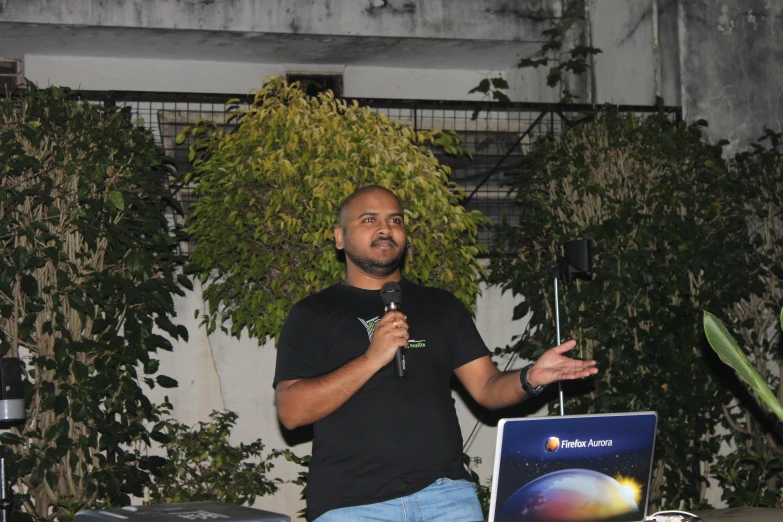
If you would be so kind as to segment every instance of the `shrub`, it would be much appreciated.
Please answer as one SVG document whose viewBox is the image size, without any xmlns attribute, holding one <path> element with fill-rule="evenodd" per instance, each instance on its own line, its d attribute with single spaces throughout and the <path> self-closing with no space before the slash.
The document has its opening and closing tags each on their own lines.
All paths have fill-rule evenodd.
<svg viewBox="0 0 783 522">
<path fill-rule="evenodd" d="M 130 109 L 93 106 L 56 87 L 40 91 L 30 84 L 22 95 L 0 99 L 0 353 L 25 359 L 27 370 L 24 382 L 27 423 L 1 435 L 9 462 L 9 477 L 19 490 L 14 502 L 29 518 L 70 520 L 77 510 L 88 507 L 129 504 L 131 495 L 141 496 L 155 463 L 140 452 L 157 434 L 148 430 L 148 423 L 160 420 L 163 411 L 148 401 L 141 384 L 176 387 L 176 381 L 158 372 L 157 350 L 172 350 L 171 342 L 155 331 L 166 332 L 172 339 L 187 338 L 187 329 L 172 322 L 174 311 L 173 295 L 184 295 L 180 285 L 190 287 L 188 278 L 175 274 L 179 261 L 174 249 L 179 237 L 168 228 L 163 210 L 169 199 L 166 184 L 170 166 L 147 132 L 132 123 Z"/>
<path fill-rule="evenodd" d="M 199 422 L 195 430 L 181 423 L 170 422 L 159 426 L 160 431 L 166 438 L 164 446 L 168 459 L 156 470 L 154 484 L 151 488 L 150 498 L 153 503 L 171 503 L 213 501 L 252 505 L 258 497 L 277 492 L 277 481 L 269 479 L 265 476 L 274 467 L 270 460 L 282 455 L 282 451 L 273 451 L 264 456 L 264 445 L 260 439 L 248 444 L 230 445 L 229 437 L 238 417 L 235 413 L 228 411 L 212 412 L 209 422 Z"/>
<path fill-rule="evenodd" d="M 742 181 L 752 245 L 743 251 L 754 268 L 755 285 L 752 293 L 726 307 L 727 327 L 734 331 L 739 342 L 761 377 L 779 399 L 783 401 L 783 382 L 781 378 L 781 330 L 777 316 L 783 305 L 783 229 L 780 222 L 783 211 L 783 150 L 780 134 L 768 130 L 762 139 L 749 151 L 738 154 L 731 163 Z M 722 421 L 729 432 L 724 439 L 734 450 L 720 457 L 714 467 L 714 472 L 723 488 L 723 499 L 731 506 L 783 507 L 781 474 L 783 470 L 783 423 L 773 415 L 769 407 L 749 396 L 747 387 L 731 380 L 736 399 L 723 407 Z"/>
<path fill-rule="evenodd" d="M 747 229 L 741 198 L 741 182 L 721 158 L 721 146 L 706 144 L 699 126 L 670 120 L 665 113 L 654 114 L 645 120 L 608 108 L 558 141 L 548 140 L 537 144 L 519 170 L 508 179 L 525 211 L 519 223 L 508 224 L 500 238 L 517 253 L 514 257 L 492 260 L 492 280 L 526 299 L 514 311 L 515 319 L 530 315 L 528 329 L 515 348 L 531 358 L 555 343 L 551 269 L 565 241 L 584 236 L 594 244 L 595 280 L 588 282 L 579 281 L 564 293 L 562 301 L 563 339 L 577 338 L 580 356 L 598 360 L 599 373 L 594 380 L 565 385 L 567 414 L 656 410 L 660 415 L 650 496 L 652 505 L 685 506 L 695 509 L 704 504 L 710 465 L 722 441 L 714 433 L 731 394 L 715 375 L 715 355 L 706 347 L 699 321 L 703 308 L 722 309 L 752 290 L 747 252 Z"/>
<path fill-rule="evenodd" d="M 244 329 L 261 343 L 277 335 L 293 303 L 342 279 L 344 267 L 333 244 L 333 229 L 337 223 L 336 206 L 355 189 L 372 183 L 387 187 L 400 198 L 406 213 L 409 242 L 404 272 L 413 281 L 450 290 L 467 306 L 474 310 L 478 292 L 477 229 L 483 218 L 477 212 L 467 212 L 458 203 L 461 193 L 448 180 L 449 169 L 439 164 L 427 146 L 443 146 L 447 152 L 459 153 L 457 136 L 436 132 L 417 132 L 408 125 L 388 120 L 384 115 L 333 98 L 331 91 L 311 98 L 276 77 L 264 84 L 249 108 L 236 110 L 232 115 L 239 124 L 233 133 L 224 132 L 213 122 L 200 122 L 177 137 L 181 144 L 189 135 L 196 139 L 191 148 L 198 202 L 194 204 L 190 232 L 196 243 L 190 261 L 201 270 L 209 309 L 204 318 L 211 331 L 219 325 L 238 337 Z"/>
</svg>

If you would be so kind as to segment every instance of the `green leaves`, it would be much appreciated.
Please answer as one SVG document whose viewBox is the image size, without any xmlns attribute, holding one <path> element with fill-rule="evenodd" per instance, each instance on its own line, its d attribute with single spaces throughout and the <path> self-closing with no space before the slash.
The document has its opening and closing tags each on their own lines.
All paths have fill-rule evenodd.
<svg viewBox="0 0 783 522">
<path fill-rule="evenodd" d="M 566 49 L 565 38 L 569 30 L 579 21 L 575 17 L 565 19 L 553 19 L 551 27 L 543 31 L 542 35 L 546 37 L 546 41 L 536 53 L 531 56 L 521 58 L 515 67 L 522 69 L 527 68 L 536 68 L 554 63 L 547 72 L 547 86 L 554 87 L 562 84 L 565 71 L 578 75 L 584 74 L 589 66 L 589 60 L 592 56 L 602 52 L 600 49 L 585 45 L 577 45 L 571 49 Z M 482 93 L 496 101 L 509 102 L 509 98 L 503 91 L 509 88 L 507 82 L 502 78 L 483 79 L 476 88 L 471 89 L 469 93 Z M 564 88 L 561 98 L 562 103 L 570 102 L 579 97 Z M 480 111 L 476 110 L 473 114 L 472 119 L 476 119 Z"/>
<path fill-rule="evenodd" d="M 123 196 L 121 192 L 116 190 L 113 190 L 108 192 L 108 199 L 117 209 L 121 211 L 125 209 L 125 205 Z"/>
<path fill-rule="evenodd" d="M 183 294 L 179 272 L 181 261 L 174 249 L 183 232 L 169 229 L 163 211 L 171 196 L 168 190 L 169 164 L 155 145 L 151 134 L 135 125 L 129 108 L 99 107 L 78 100 L 70 91 L 53 88 L 40 90 L 31 84 L 20 96 L 0 98 L 0 224 L 5 239 L 0 245 L 0 351 L 14 358 L 25 352 L 26 373 L 23 384 L 28 413 L 26 423 L 0 436 L 7 446 L 10 478 L 19 487 L 14 508 L 37 520 L 72 520 L 76 509 L 130 503 L 129 494 L 142 495 L 150 474 L 138 467 L 139 453 L 149 441 L 148 426 L 157 422 L 167 410 L 150 404 L 137 374 L 142 366 L 149 375 L 158 369 L 152 356 L 157 349 L 170 349 L 171 341 L 153 333 L 160 325 L 173 339 L 187 337 L 187 330 L 168 319 L 174 315 L 173 294 Z M 174 380 L 160 375 L 157 384 L 170 387 L 177 384 Z"/>
<path fill-rule="evenodd" d="M 11 432 L 2 432 L 0 435 L 0 442 L 10 445 L 14 445 L 23 444 L 26 440 Z"/>
<path fill-rule="evenodd" d="M 767 486 L 776 482 L 783 472 L 783 459 L 762 448 L 756 455 L 745 455 L 739 452 L 734 452 L 727 455 L 720 460 L 720 466 L 716 468 L 715 475 L 724 486 L 723 499 L 731 506 L 743 506 L 747 505 L 777 509 L 780 495 L 779 489 Z"/>
<path fill-rule="evenodd" d="M 484 79 L 480 81 L 479 85 L 467 92 L 470 94 L 478 92 L 479 93 L 488 94 L 490 90 L 490 79 Z"/>
<path fill-rule="evenodd" d="M 721 360 L 735 370 L 738 376 L 742 378 L 775 414 L 783 422 L 783 407 L 769 388 L 766 381 L 758 372 L 755 367 L 739 347 L 734 339 L 719 319 L 709 312 L 705 311 L 703 317 L 703 325 L 706 336 L 711 346 L 719 356 Z M 783 309 L 781 315 L 781 322 L 783 325 Z"/>
<path fill-rule="evenodd" d="M 202 318 L 210 331 L 219 327 L 238 338 L 244 330 L 261 343 L 278 334 L 291 306 L 302 298 L 342 279 L 345 267 L 333 243 L 333 231 L 337 223 L 337 206 L 360 185 L 378 184 L 390 188 L 400 199 L 405 209 L 411 247 L 405 263 L 405 275 L 414 281 L 451 290 L 473 310 L 478 292 L 477 277 L 482 271 L 477 261 L 477 228 L 483 219 L 480 214 L 467 212 L 458 204 L 462 193 L 448 185 L 449 169 L 439 164 L 428 147 L 440 147 L 451 155 L 463 154 L 458 135 L 445 132 L 422 132 L 361 107 L 335 99 L 328 93 L 312 99 L 277 77 L 263 85 L 250 109 L 235 111 L 231 116 L 240 123 L 234 132 L 225 133 L 212 122 L 199 122 L 180 138 L 182 142 L 192 139 L 193 177 L 199 199 L 191 208 L 192 223 L 189 231 L 196 243 L 189 261 L 200 269 L 208 309 Z"/>
<path fill-rule="evenodd" d="M 157 384 L 164 388 L 173 388 L 178 386 L 178 382 L 174 379 L 170 377 L 163 375 L 159 375 L 156 379 Z"/>
<path fill-rule="evenodd" d="M 229 441 L 232 430 L 238 418 L 235 413 L 228 411 L 212 411 L 209 422 L 200 422 L 193 428 L 177 423 L 160 423 L 150 436 L 164 445 L 170 459 L 146 460 L 144 465 L 152 471 L 154 483 L 150 490 L 152 503 L 169 503 L 213 501 L 252 505 L 258 496 L 272 494 L 277 491 L 279 479 L 269 479 L 265 475 L 273 469 L 273 460 L 282 454 L 278 451 L 264 452 L 264 445 L 260 439 L 249 444 L 243 443 L 233 447 Z"/>
<path fill-rule="evenodd" d="M 543 140 L 531 148 L 517 169 L 505 178 L 525 212 L 519 223 L 510 223 L 500 230 L 498 241 L 517 255 L 492 260 L 489 280 L 525 298 L 514 310 L 514 318 L 528 318 L 528 326 L 512 349 L 532 359 L 555 344 L 551 269 L 566 242 L 583 236 L 593 242 L 595 275 L 592 281 L 578 281 L 560 292 L 562 339 L 576 338 L 580 357 L 597 359 L 600 372 L 593 380 L 566 384 L 566 412 L 579 413 L 656 410 L 660 417 L 656 464 L 662 471 L 661 488 L 650 492 L 654 506 L 664 497 L 670 505 L 699 503 L 704 476 L 691 464 L 696 457 L 711 461 L 721 442 L 715 433 L 733 396 L 717 376 L 702 350 L 703 338 L 698 322 L 704 308 L 727 309 L 757 286 L 752 275 L 759 265 L 749 255 L 748 226 L 744 197 L 747 184 L 729 170 L 718 149 L 705 142 L 699 129 L 671 119 L 665 112 L 651 114 L 644 120 L 608 106 L 584 119 L 559 140 Z"/>
<path fill-rule="evenodd" d="M 741 262 L 753 268 L 751 278 L 745 283 L 748 295 L 721 309 L 726 318 L 725 327 L 732 338 L 740 340 L 738 345 L 731 346 L 731 342 L 725 339 L 723 344 L 742 350 L 730 355 L 739 358 L 738 367 L 752 380 L 763 394 L 766 387 L 779 391 L 781 370 L 779 354 L 780 329 L 774 321 L 783 306 L 781 280 L 783 261 L 783 230 L 779 225 L 779 217 L 783 211 L 783 160 L 779 133 L 766 129 L 762 137 L 747 150 L 737 154 L 728 164 L 730 174 L 737 176 L 742 184 L 737 193 L 743 202 L 750 243 L 737 250 L 744 258 Z M 729 404 L 725 411 L 724 426 L 730 434 L 725 437 L 736 450 L 733 454 L 719 456 L 713 467 L 724 493 L 722 498 L 732 506 L 751 505 L 777 508 L 780 504 L 780 488 L 772 477 L 778 475 L 783 467 L 783 448 L 768 441 L 783 438 L 783 422 L 769 414 L 777 411 L 777 404 L 768 409 L 747 395 L 745 385 L 733 387 L 739 400 Z M 751 360 L 760 380 L 747 371 L 744 356 Z M 734 265 L 715 277 L 725 277 L 736 269 Z M 725 381 L 735 383 L 735 375 L 727 371 Z M 715 145 L 717 151 L 725 144 L 725 140 Z"/>
<path fill-rule="evenodd" d="M 476 93 L 481 93 L 485 95 L 485 99 L 489 98 L 493 100 L 506 103 L 510 101 L 509 97 L 503 91 L 509 88 L 507 81 L 501 77 L 494 77 L 496 78 L 484 79 L 475 87 L 469 91 L 469 94 Z M 472 116 L 472 119 L 476 119 L 481 109 L 476 108 Z"/>
</svg>

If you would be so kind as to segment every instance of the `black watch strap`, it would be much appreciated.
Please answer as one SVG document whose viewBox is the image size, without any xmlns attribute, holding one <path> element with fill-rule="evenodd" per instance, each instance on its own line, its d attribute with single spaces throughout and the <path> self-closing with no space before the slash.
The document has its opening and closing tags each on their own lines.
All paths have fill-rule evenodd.
<svg viewBox="0 0 783 522">
<path fill-rule="evenodd" d="M 542 385 L 535 388 L 532 387 L 527 378 L 528 371 L 532 368 L 533 364 L 531 363 L 526 366 L 521 370 L 520 375 L 520 381 L 523 389 L 529 396 L 533 396 L 537 395 L 543 391 L 546 387 L 546 385 Z"/>
</svg>

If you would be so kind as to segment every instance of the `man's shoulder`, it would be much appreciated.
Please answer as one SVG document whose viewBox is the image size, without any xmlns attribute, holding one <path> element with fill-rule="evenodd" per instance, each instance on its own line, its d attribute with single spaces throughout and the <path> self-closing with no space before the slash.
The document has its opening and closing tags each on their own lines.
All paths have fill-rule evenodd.
<svg viewBox="0 0 783 522">
<path fill-rule="evenodd" d="M 339 298 L 336 294 L 335 284 L 318 292 L 309 295 L 296 302 L 290 309 L 286 318 L 281 335 L 285 335 L 288 331 L 302 328 L 317 329 L 321 328 L 322 320 L 329 312 L 335 308 Z"/>
<path fill-rule="evenodd" d="M 436 304 L 444 306 L 461 306 L 460 302 L 452 292 L 438 287 L 422 285 L 405 279 L 403 286 L 403 297 L 406 293 L 414 295 L 417 300 L 424 299 L 428 301 L 434 301 Z"/>
<path fill-rule="evenodd" d="M 293 305 L 292 310 L 311 312 L 318 312 L 334 306 L 335 302 L 340 300 L 339 291 L 339 287 L 340 283 L 336 283 L 319 291 L 309 295 L 300 300 Z"/>
</svg>

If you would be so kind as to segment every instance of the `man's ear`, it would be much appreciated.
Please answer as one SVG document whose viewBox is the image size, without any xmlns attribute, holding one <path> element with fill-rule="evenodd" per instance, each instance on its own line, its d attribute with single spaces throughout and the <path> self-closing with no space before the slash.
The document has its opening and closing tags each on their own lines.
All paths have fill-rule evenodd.
<svg viewBox="0 0 783 522">
<path fill-rule="evenodd" d="M 334 228 L 335 245 L 338 250 L 342 250 L 344 248 L 343 239 L 343 232 L 342 227 L 338 226 Z"/>
</svg>

